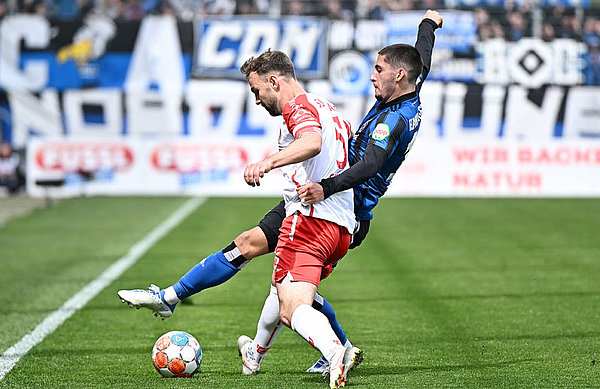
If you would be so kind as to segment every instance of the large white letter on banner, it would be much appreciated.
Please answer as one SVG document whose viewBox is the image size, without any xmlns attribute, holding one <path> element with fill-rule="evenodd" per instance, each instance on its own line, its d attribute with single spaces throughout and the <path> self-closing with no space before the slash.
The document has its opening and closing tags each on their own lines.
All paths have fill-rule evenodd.
<svg viewBox="0 0 600 389">
<path fill-rule="evenodd" d="M 63 99 L 63 103 L 66 119 L 66 124 L 69 135 L 76 136 L 117 137 L 121 135 L 122 125 L 122 115 L 121 90 L 114 88 L 69 90 L 64 93 Z M 84 117 L 84 104 L 102 107 L 102 123 L 87 123 Z"/>
<path fill-rule="evenodd" d="M 358 20 L 356 26 L 354 33 L 354 40 L 356 48 L 361 51 L 370 50 L 377 50 L 386 45 L 386 36 L 387 34 L 384 22 L 377 20 Z"/>
<path fill-rule="evenodd" d="M 352 48 L 353 39 L 354 31 L 354 26 L 353 22 L 342 20 L 332 20 L 329 22 L 328 35 L 329 39 L 328 44 L 330 50 L 347 50 Z"/>
<path fill-rule="evenodd" d="M 186 101 L 190 107 L 189 120 L 190 135 L 195 136 L 205 136 L 226 138 L 236 135 L 240 124 L 244 101 L 248 87 L 246 82 L 236 81 L 203 81 L 191 80 L 188 85 L 186 96 Z"/>
<path fill-rule="evenodd" d="M 9 104 L 12 111 L 13 141 L 15 147 L 21 148 L 26 146 L 29 133 L 30 130 L 37 134 L 48 136 L 62 136 L 63 129 L 61 121 L 60 106 L 57 91 L 46 88 L 42 93 L 39 99 L 29 92 L 21 91 L 13 91 L 8 93 Z"/>
<path fill-rule="evenodd" d="M 565 91 L 559 87 L 550 87 L 546 89 L 541 107 L 530 101 L 527 96 L 527 89 L 516 85 L 509 86 L 505 117 L 506 118 L 504 136 L 509 139 L 548 139 L 553 136 L 555 125 L 561 102 Z"/>
<path fill-rule="evenodd" d="M 444 109 L 444 136 L 447 137 L 457 138 L 463 136 L 463 126 L 462 126 L 464 115 L 464 100 L 466 95 L 467 89 L 466 85 L 461 83 L 449 83 L 446 87 L 446 99 Z"/>
<path fill-rule="evenodd" d="M 482 107 L 480 127 L 467 129 L 463 128 L 465 98 L 467 89 L 465 84 L 457 83 L 451 83 L 447 85 L 446 96 L 446 102 L 444 108 L 444 135 L 456 139 L 493 139 L 498 137 L 502 121 L 502 115 L 503 101 L 505 93 L 505 88 L 498 85 L 485 85 L 482 91 Z M 436 101 L 434 96 L 427 95 L 422 98 L 425 115 L 425 118 L 433 113 L 427 111 L 430 97 Z M 428 119 L 435 121 L 439 116 L 439 106 L 437 112 L 434 109 L 433 116 Z M 427 84 L 424 84 L 424 89 Z M 421 126 L 423 129 L 423 122 Z"/>
<path fill-rule="evenodd" d="M 233 21 L 234 22 L 214 22 L 209 25 L 202 38 L 202 46 L 201 44 L 198 60 L 203 67 L 208 67 L 225 68 L 230 66 L 235 62 L 237 54 L 236 49 L 232 48 L 228 49 L 219 49 L 221 41 L 226 38 L 235 41 L 239 41 L 243 35 L 244 31 L 241 23 Z"/>
<path fill-rule="evenodd" d="M 20 69 L 19 63 L 20 59 L 20 47 L 22 39 L 28 48 L 46 48 L 50 41 L 50 24 L 44 17 L 36 15 L 18 15 L 5 17 L 0 24 L 0 85 L 5 89 L 21 89 L 37 91 L 45 87 L 48 81 L 48 65 L 43 61 L 29 61 L 25 64 L 24 69 Z"/>
<path fill-rule="evenodd" d="M 480 67 L 481 71 L 477 80 L 482 83 L 493 83 L 505 85 L 510 81 L 509 68 L 506 60 L 507 42 L 502 39 L 491 39 L 477 44 L 478 52 L 480 56 L 479 60 L 481 63 Z"/>
<path fill-rule="evenodd" d="M 600 87 L 571 87 L 569 91 L 566 104 L 563 134 L 564 138 L 600 138 Z"/>
<path fill-rule="evenodd" d="M 558 84 L 563 85 L 577 85 L 583 81 L 583 75 L 581 69 L 582 68 L 580 56 L 585 53 L 587 49 L 585 45 L 570 39 L 556 39 L 552 41 L 554 65 L 553 68 L 553 81 Z"/>
<path fill-rule="evenodd" d="M 149 16 L 143 18 L 132 56 L 125 83 L 126 92 L 138 92 L 147 91 L 151 88 L 161 92 L 182 93 L 184 82 L 184 68 L 180 43 L 177 30 L 176 19 L 172 16 Z"/>
<path fill-rule="evenodd" d="M 484 85 L 483 90 L 483 101 L 481 123 L 481 137 L 485 139 L 493 139 L 497 137 L 499 133 L 502 121 L 503 103 L 506 91 L 505 87 L 497 85 Z"/>
<path fill-rule="evenodd" d="M 128 123 L 130 134 L 181 134 L 183 126 L 181 114 L 182 93 L 184 82 L 184 69 L 179 38 L 177 30 L 176 19 L 172 16 L 151 16 L 143 19 L 133 53 L 125 84 Z"/>
<path fill-rule="evenodd" d="M 420 98 L 423 108 L 423 114 L 421 118 L 421 123 L 419 131 L 419 138 L 439 138 L 440 136 L 438 125 L 442 110 L 442 99 L 444 87 L 444 83 L 428 81 L 423 84 L 420 94 Z"/>
<path fill-rule="evenodd" d="M 161 92 L 147 91 L 149 92 L 129 93 L 126 96 L 126 103 L 128 126 L 128 133 L 131 135 L 179 135 L 183 134 L 183 120 L 181 112 L 182 94 L 175 92 Z"/>
</svg>

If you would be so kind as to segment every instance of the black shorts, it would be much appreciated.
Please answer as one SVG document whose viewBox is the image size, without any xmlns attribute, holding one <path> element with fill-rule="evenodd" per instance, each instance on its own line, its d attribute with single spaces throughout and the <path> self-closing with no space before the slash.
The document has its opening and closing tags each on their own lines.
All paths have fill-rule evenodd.
<svg viewBox="0 0 600 389">
<path fill-rule="evenodd" d="M 284 204 L 284 200 L 280 201 L 273 209 L 269 211 L 259 223 L 258 226 L 263 232 L 268 242 L 268 247 L 269 253 L 274 252 L 278 242 L 279 230 L 285 218 L 286 214 Z"/>
<path fill-rule="evenodd" d="M 370 220 L 358 220 L 358 229 L 354 231 L 352 236 L 352 240 L 350 244 L 349 249 L 353 249 L 361 244 L 366 237 L 369 231 L 370 224 Z"/>
</svg>

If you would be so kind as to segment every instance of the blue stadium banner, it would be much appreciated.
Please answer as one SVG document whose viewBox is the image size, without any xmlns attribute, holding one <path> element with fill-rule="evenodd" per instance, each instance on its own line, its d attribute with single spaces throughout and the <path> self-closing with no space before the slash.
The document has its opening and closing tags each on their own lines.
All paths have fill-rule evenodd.
<svg viewBox="0 0 600 389">
<path fill-rule="evenodd" d="M 326 74 L 328 56 L 327 41 L 327 23 L 325 19 L 311 18 L 290 18 L 280 19 L 258 18 L 238 18 L 236 19 L 207 19 L 199 20 L 196 25 L 197 44 L 194 61 L 193 75 L 199 77 L 242 77 L 239 68 L 248 58 L 255 56 L 268 49 L 281 50 L 289 55 L 294 63 L 297 74 L 300 78 L 317 78 L 322 77 Z"/>
<path fill-rule="evenodd" d="M 176 19 L 163 17 L 147 18 L 141 21 L 117 21 L 93 13 L 82 20 L 70 21 L 49 20 L 39 15 L 16 15 L 4 18 L 0 24 L 0 53 L 5 60 L 0 62 L 0 90 L 21 89 L 38 92 L 50 87 L 59 91 L 76 88 L 124 88 L 127 81 L 131 63 L 136 50 L 146 61 L 154 48 L 149 43 L 158 44 L 170 54 L 177 55 L 177 60 L 182 62 L 183 78 L 189 78 L 193 48 L 193 26 L 191 22 L 177 22 Z"/>
<path fill-rule="evenodd" d="M 444 26 L 441 30 L 436 32 L 436 50 L 441 50 L 448 49 L 458 53 L 467 54 L 471 51 L 477 40 L 477 26 L 472 12 L 468 11 L 459 11 L 443 10 Z M 386 13 L 384 20 L 387 33 L 388 44 L 401 43 L 414 44 L 416 37 L 416 31 L 415 27 L 419 24 L 423 16 L 423 11 L 410 11 L 412 12 L 392 13 Z"/>
</svg>

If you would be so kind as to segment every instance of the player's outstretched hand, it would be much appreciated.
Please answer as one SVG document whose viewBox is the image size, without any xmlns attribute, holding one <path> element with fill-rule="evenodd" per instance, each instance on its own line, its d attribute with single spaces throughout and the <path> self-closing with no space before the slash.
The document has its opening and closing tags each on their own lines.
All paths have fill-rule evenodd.
<svg viewBox="0 0 600 389">
<path fill-rule="evenodd" d="M 265 160 L 255 163 L 247 165 L 244 172 L 244 178 L 247 184 L 251 186 L 260 186 L 260 178 L 264 177 L 264 174 L 268 173 L 271 169 L 271 163 L 266 158 Z"/>
<path fill-rule="evenodd" d="M 438 26 L 440 28 L 442 28 L 443 20 L 442 15 L 441 17 L 440 13 L 434 10 L 428 9 L 425 14 L 423 18 L 424 19 L 430 19 L 434 21 Z"/>
<path fill-rule="evenodd" d="M 313 204 L 320 201 L 324 200 L 324 193 L 323 189 L 321 185 L 317 183 L 308 183 L 298 189 L 298 193 L 300 198 L 303 203 L 308 204 Z"/>
</svg>

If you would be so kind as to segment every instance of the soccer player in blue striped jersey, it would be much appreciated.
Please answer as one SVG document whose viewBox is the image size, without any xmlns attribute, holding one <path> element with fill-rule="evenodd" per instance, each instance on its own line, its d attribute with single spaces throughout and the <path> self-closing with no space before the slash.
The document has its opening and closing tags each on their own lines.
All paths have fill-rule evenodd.
<svg viewBox="0 0 600 389">
<path fill-rule="evenodd" d="M 442 26 L 442 18 L 438 12 L 427 10 L 419 27 L 416 48 L 423 63 L 422 71 L 417 71 L 418 79 L 412 83 L 413 90 L 398 96 L 392 95 L 388 89 L 391 80 L 384 81 L 381 77 L 392 76 L 388 62 L 378 62 L 383 57 L 380 52 L 372 78 L 377 101 L 360 125 L 349 150 L 351 166 L 348 170 L 338 176 L 302 187 L 298 192 L 305 202 L 313 203 L 341 190 L 354 187 L 355 211 L 360 229 L 354 233 L 350 248 L 357 247 L 364 239 L 368 231 L 373 209 L 381 195 L 385 193 L 393 174 L 399 167 L 414 138 L 420 113 L 420 103 L 414 104 L 415 114 L 411 114 L 407 105 L 418 101 L 418 92 L 429 71 L 434 41 L 434 30 Z M 264 216 L 257 226 L 242 233 L 225 248 L 205 258 L 181 277 L 177 283 L 165 289 L 161 289 L 153 285 L 147 290 L 122 290 L 118 292 L 119 297 L 131 306 L 149 308 L 158 316 L 166 318 L 171 316 L 178 302 L 205 289 L 224 283 L 231 278 L 253 258 L 274 251 L 285 212 L 282 201 Z M 350 344 L 343 330 L 337 321 L 333 308 L 323 297 L 317 294 L 313 305 L 327 316 L 337 336 L 344 345 Z M 306 371 L 318 373 L 329 370 L 322 359 Z M 408 79 L 408 71 L 404 68 L 403 79 Z M 271 293 L 267 299 L 277 300 Z M 408 120 L 397 120 L 400 116 Z M 413 119 L 413 130 L 409 119 Z M 378 75 L 373 80 L 376 70 Z M 263 328 L 268 332 L 271 328 Z"/>
<path fill-rule="evenodd" d="M 429 10 L 419 28 L 419 36 L 415 48 L 409 45 L 397 44 L 388 46 L 379 51 L 371 78 L 375 91 L 376 102 L 364 118 L 350 143 L 349 154 L 351 168 L 343 174 L 304 186 L 299 191 L 301 199 L 310 204 L 320 201 L 341 190 L 354 188 L 354 198 L 355 214 L 359 224 L 359 230 L 354 234 L 351 248 L 359 245 L 367 234 L 373 214 L 372 210 L 387 190 L 395 173 L 402 163 L 415 140 L 420 124 L 422 109 L 418 94 L 429 71 L 434 37 L 433 31 L 441 25 L 441 19 L 434 20 L 435 14 L 429 15 Z"/>
</svg>

